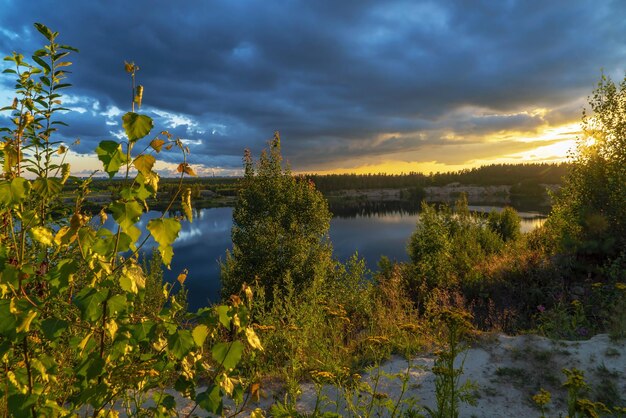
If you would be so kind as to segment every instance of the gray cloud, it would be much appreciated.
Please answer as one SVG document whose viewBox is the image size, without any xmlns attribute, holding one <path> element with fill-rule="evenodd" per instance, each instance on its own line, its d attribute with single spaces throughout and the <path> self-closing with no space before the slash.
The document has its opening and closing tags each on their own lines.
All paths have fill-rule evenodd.
<svg viewBox="0 0 626 418">
<path fill-rule="evenodd" d="M 29 2 L 7 0 L 0 18 L 0 52 L 7 53 L 15 49 L 31 52 L 41 40 L 32 28 L 32 22 L 41 21 L 62 34 L 59 40 L 82 49 L 74 58 L 73 95 L 98 102 L 101 110 L 65 115 L 71 127 L 63 132 L 64 139 L 82 138 L 76 152 L 89 153 L 100 139 L 111 138 L 111 119 L 101 114 L 112 105 L 126 111 L 130 103 L 129 81 L 123 70 L 123 60 L 134 60 L 141 68 L 137 76 L 146 89 L 144 101 L 159 130 L 171 124 L 171 113 L 192 121 L 170 128 L 174 134 L 192 140 L 192 163 L 240 169 L 242 149 L 249 146 L 257 154 L 275 129 L 282 131 L 284 149 L 294 169 L 314 170 L 316 166 L 333 167 L 351 159 L 364 160 L 448 144 L 481 142 L 481 137 L 508 130 L 531 133 L 542 127 L 576 120 L 602 66 L 621 76 L 626 56 L 622 38 L 626 24 L 624 8 L 614 1 L 466 1 L 298 1 L 286 2 L 189 0 L 183 4 L 156 0 L 95 2 L 34 0 Z M 480 147 L 482 156 L 514 147 Z M 528 113 L 537 107 L 549 109 L 544 115 Z M 444 152 L 436 159 L 451 162 Z M 12 83 L 3 78 L 5 88 Z"/>
</svg>

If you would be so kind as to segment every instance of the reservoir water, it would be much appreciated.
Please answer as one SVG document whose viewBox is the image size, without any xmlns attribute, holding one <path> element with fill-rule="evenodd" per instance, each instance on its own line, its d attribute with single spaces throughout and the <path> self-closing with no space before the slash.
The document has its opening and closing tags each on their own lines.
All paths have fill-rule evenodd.
<svg viewBox="0 0 626 418">
<path fill-rule="evenodd" d="M 226 250 L 231 248 L 232 208 L 219 208 L 197 210 L 193 224 L 183 220 L 180 234 L 174 245 L 174 257 L 169 271 L 165 269 L 164 274 L 166 280 L 173 281 L 182 270 L 187 268 L 189 273 L 185 284 L 189 290 L 188 299 L 190 309 L 195 310 L 210 303 L 219 301 L 220 277 L 219 259 L 224 259 Z M 334 250 L 334 256 L 344 262 L 356 252 L 364 259 L 370 269 L 376 269 L 377 263 L 381 256 L 386 255 L 390 260 L 404 261 L 408 260 L 406 249 L 408 239 L 414 230 L 419 215 L 417 210 L 395 210 L 353 214 L 348 216 L 335 217 L 331 220 L 330 237 Z M 527 232 L 541 225 L 546 216 L 539 212 L 519 212 L 522 219 L 522 231 Z M 149 219 L 160 216 L 159 212 L 150 212 L 143 216 L 138 226 L 144 230 Z M 485 212 L 502 209 L 494 206 L 469 206 L 470 210 Z M 155 243 L 150 239 L 144 248 L 148 254 Z"/>
</svg>

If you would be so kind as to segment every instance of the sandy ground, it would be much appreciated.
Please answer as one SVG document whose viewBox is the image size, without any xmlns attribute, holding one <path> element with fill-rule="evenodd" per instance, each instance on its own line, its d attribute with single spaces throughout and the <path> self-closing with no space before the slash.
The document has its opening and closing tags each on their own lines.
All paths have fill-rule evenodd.
<svg viewBox="0 0 626 418">
<path fill-rule="evenodd" d="M 619 404 L 626 405 L 626 341 L 611 341 L 607 335 L 598 335 L 586 341 L 554 341 L 533 335 L 509 336 L 495 334 L 483 337 L 471 348 L 457 358 L 457 366 L 463 361 L 464 372 L 461 378 L 461 385 L 469 379 L 477 386 L 473 392 L 477 405 L 461 404 L 460 417 L 537 417 L 541 414 L 534 406 L 531 398 L 541 387 L 552 393 L 552 401 L 549 405 L 549 416 L 557 416 L 566 412 L 563 368 L 576 368 L 583 371 L 587 382 L 592 388 L 588 396 L 593 399 L 608 397 Z M 431 370 L 434 360 L 434 355 L 426 355 L 412 359 L 408 382 L 403 399 L 433 408 L 436 404 L 434 378 Z M 400 395 L 402 386 L 399 379 L 382 378 L 377 389 L 383 399 L 397 400 Z M 314 384 L 306 383 L 301 386 L 302 395 L 297 408 L 304 413 L 313 411 L 317 397 Z M 407 374 L 407 359 L 393 358 L 381 366 L 381 370 L 389 374 Z M 260 403 L 249 403 L 249 410 L 259 407 L 266 410 L 275 398 L 282 399 L 278 393 L 271 393 L 270 388 L 266 388 Z M 325 387 L 323 393 L 327 399 L 326 410 L 336 411 L 337 388 Z M 190 405 L 188 400 L 177 397 L 177 404 L 181 406 L 181 415 L 189 411 Z M 362 377 L 364 382 L 373 382 L 372 376 L 380 370 L 375 369 Z M 344 405 L 341 401 L 337 412 L 345 416 L 353 416 L 344 409 Z M 380 412 L 379 416 L 390 416 L 388 412 L 374 408 L 371 412 Z M 363 394 L 361 398 L 363 403 L 368 403 L 371 395 Z M 199 412 L 198 416 L 208 416 Z M 249 416 L 248 412 L 240 416 Z"/>
</svg>

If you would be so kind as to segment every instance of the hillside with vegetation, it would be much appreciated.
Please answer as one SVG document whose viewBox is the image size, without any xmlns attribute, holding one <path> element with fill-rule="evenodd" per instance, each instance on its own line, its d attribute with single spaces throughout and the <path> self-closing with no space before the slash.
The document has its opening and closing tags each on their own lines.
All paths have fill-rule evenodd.
<svg viewBox="0 0 626 418">
<path fill-rule="evenodd" d="M 283 160 L 278 132 L 258 159 L 244 153 L 244 177 L 227 185 L 236 191 L 231 248 L 222 265 L 223 303 L 189 312 L 185 302 L 188 271 L 182 270 L 174 283 L 163 282 L 162 270 L 170 267 L 181 225 L 170 209 L 177 207 L 184 218 L 193 223 L 194 171 L 182 140 L 153 126 L 152 118 L 140 113 L 143 88 L 137 88 L 138 66 L 124 63 L 134 97 L 122 119 L 125 139 L 101 141 L 95 151 L 104 172 L 117 181 L 74 178 L 65 157 L 68 146 L 58 140 L 71 55 L 78 51 L 57 41 L 59 34 L 40 24 L 35 25 L 46 45 L 28 59 L 16 53 L 6 59 L 13 66 L 4 72 L 15 80 L 15 100 L 2 110 L 11 115 L 9 126 L 2 128 L 0 203 L 0 417 L 75 416 L 249 416 L 253 417 L 356 416 L 458 417 L 462 405 L 488 393 L 464 374 L 464 355 L 487 341 L 504 341 L 512 335 L 533 333 L 550 340 L 622 341 L 626 336 L 626 82 L 617 84 L 603 77 L 592 94 L 575 157 L 569 165 L 492 166 L 449 174 L 390 176 L 294 176 Z M 481 186 L 497 180 L 552 184 L 565 175 L 562 189 L 555 195 L 554 208 L 544 226 L 528 234 L 520 233 L 520 216 L 511 208 L 482 217 L 469 211 L 466 195 L 451 205 L 424 204 L 408 246 L 409 262 L 396 263 L 382 257 L 376 271 L 368 271 L 357 253 L 345 264 L 333 258 L 329 232 L 330 210 L 321 189 L 419 187 L 407 180 L 439 186 L 466 180 Z M 570 367 L 557 374 L 542 373 L 547 364 L 563 364 L 559 355 L 530 348 L 521 354 L 537 359 L 530 372 L 513 363 L 483 363 L 524 386 L 533 374 L 532 397 L 515 401 L 531 403 L 535 416 L 625 416 L 626 404 L 620 384 L 624 371 L 606 368 L 623 360 L 620 350 L 605 351 L 603 387 L 590 390 L 581 371 Z M 409 396 L 412 364 L 427 354 L 431 403 Z M 153 168 L 166 151 L 179 156 L 178 180 L 162 180 Z M 160 215 L 147 221 L 148 238 L 141 238 L 141 218 L 166 188 L 168 193 Z M 158 244 L 151 261 L 142 263 L 139 258 L 149 238 Z M 392 370 L 384 362 L 401 358 L 410 365 L 403 371 Z M 94 187 L 111 189 L 106 200 L 93 199 Z M 309 408 L 302 410 L 303 384 L 311 388 Z M 393 397 L 383 390 L 389 380 L 399 387 Z M 564 401 L 554 407 L 549 400 L 559 397 Z M 112 228 L 105 226 L 106 217 L 113 218 Z M 574 352 L 576 343 L 562 343 Z"/>
</svg>

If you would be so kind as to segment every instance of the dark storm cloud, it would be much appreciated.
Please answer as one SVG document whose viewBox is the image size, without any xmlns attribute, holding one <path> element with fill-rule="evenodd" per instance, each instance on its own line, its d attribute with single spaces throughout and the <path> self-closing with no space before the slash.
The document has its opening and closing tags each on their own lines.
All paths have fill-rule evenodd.
<svg viewBox="0 0 626 418">
<path fill-rule="evenodd" d="M 361 1 L 204 1 L 170 2 L 160 1 L 56 2 L 41 0 L 22 2 L 4 0 L 0 20 L 0 52 L 34 49 L 39 39 L 31 24 L 40 20 L 61 33 L 61 41 L 82 49 L 74 58 L 73 95 L 98 102 L 100 108 L 66 116 L 72 127 L 63 133 L 67 138 L 82 137 L 78 152 L 88 152 L 121 127 L 105 124 L 120 119 L 102 115 L 113 106 L 126 111 L 130 102 L 129 81 L 121 63 L 132 59 L 140 65 L 139 80 L 146 87 L 144 101 L 158 128 L 167 128 L 192 142 L 192 163 L 240 168 L 242 149 L 249 146 L 256 154 L 276 129 L 281 131 L 287 156 L 295 169 L 312 170 L 322 162 L 328 168 L 354 158 L 377 157 L 451 143 L 451 136 L 466 143 L 480 142 L 480 137 L 503 131 L 532 132 L 543 126 L 570 121 L 580 116 L 581 98 L 590 93 L 602 67 L 621 75 L 626 54 L 621 38 L 626 25 L 625 13 L 619 2 L 561 1 Z M 187 124 L 173 124 L 170 114 L 191 121 Z M 536 108 L 549 109 L 543 116 L 529 112 Z"/>
</svg>

